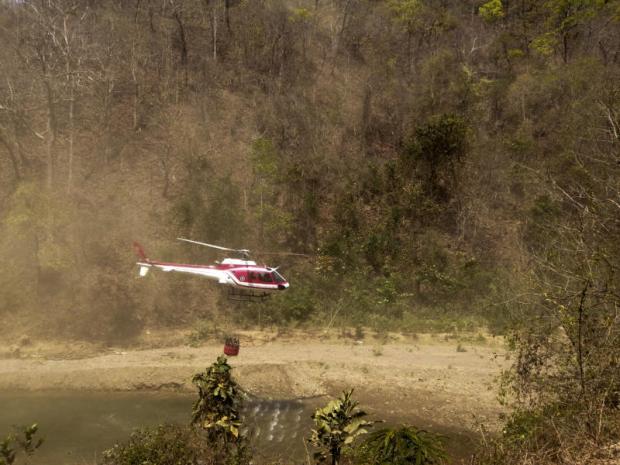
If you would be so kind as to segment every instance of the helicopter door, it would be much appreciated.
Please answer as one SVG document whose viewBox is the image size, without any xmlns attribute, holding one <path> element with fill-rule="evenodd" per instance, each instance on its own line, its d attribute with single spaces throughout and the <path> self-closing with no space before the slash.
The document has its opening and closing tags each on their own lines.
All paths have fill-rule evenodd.
<svg viewBox="0 0 620 465">
<path fill-rule="evenodd" d="M 237 280 L 243 283 L 249 282 L 248 281 L 248 274 L 247 270 L 239 270 L 233 272 Z"/>
<path fill-rule="evenodd" d="M 259 277 L 260 276 L 260 272 L 255 272 L 257 271 L 250 270 L 248 273 L 248 282 L 254 284 L 258 284 L 262 283 L 262 282 Z"/>
</svg>

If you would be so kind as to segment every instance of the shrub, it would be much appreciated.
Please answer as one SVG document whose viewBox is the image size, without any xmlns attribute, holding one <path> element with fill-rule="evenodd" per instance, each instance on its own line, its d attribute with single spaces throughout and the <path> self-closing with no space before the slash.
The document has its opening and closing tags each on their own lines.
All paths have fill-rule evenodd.
<svg viewBox="0 0 620 465">
<path fill-rule="evenodd" d="M 375 465 L 406 465 L 410 464 L 421 465 L 431 465 L 444 463 L 447 457 L 439 437 L 423 430 L 419 430 L 412 426 L 402 426 L 398 428 L 385 428 L 371 433 L 361 446 L 360 453 L 363 463 Z"/>
<path fill-rule="evenodd" d="M 192 465 L 200 463 L 198 459 L 207 455 L 206 451 L 198 447 L 199 442 L 196 437 L 196 433 L 190 427 L 173 425 L 160 425 L 154 428 L 141 429 L 134 432 L 126 443 L 116 445 L 103 453 L 103 465 L 174 464 Z"/>
<path fill-rule="evenodd" d="M 332 465 L 338 465 L 344 447 L 353 443 L 358 436 L 367 432 L 365 428 L 374 424 L 362 418 L 367 415 L 364 411 L 357 409 L 358 402 L 352 399 L 352 389 L 344 392 L 340 398 L 329 402 L 327 406 L 317 409 L 312 417 L 316 425 L 309 442 L 320 450 L 313 455 L 320 462 L 325 462 L 330 455 Z"/>
<path fill-rule="evenodd" d="M 38 430 L 38 426 L 36 423 L 30 426 L 24 427 L 20 430 L 21 435 L 9 434 L 4 440 L 0 441 L 0 465 L 11 465 L 15 463 L 17 457 L 18 449 L 24 452 L 26 456 L 30 456 L 43 444 L 43 438 L 35 439 L 35 436 Z"/>
<path fill-rule="evenodd" d="M 194 376 L 192 381 L 197 388 L 199 397 L 194 405 L 192 415 L 192 423 L 207 431 L 209 440 L 214 441 L 222 440 L 226 444 L 239 440 L 240 412 L 242 401 L 240 388 L 232 378 L 230 367 L 225 356 L 221 356 L 203 373 L 199 373 Z"/>
<path fill-rule="evenodd" d="M 176 425 L 166 424 L 151 428 L 146 428 L 135 431 L 126 443 L 118 444 L 104 452 L 103 465 L 193 465 L 201 464 L 220 465 L 247 465 L 250 460 L 246 441 L 239 434 L 240 421 L 239 412 L 241 405 L 241 393 L 237 385 L 231 378 L 231 368 L 225 356 L 221 356 L 205 372 L 196 374 L 193 378 L 193 382 L 199 389 L 199 397 L 193 408 L 192 425 Z"/>
</svg>

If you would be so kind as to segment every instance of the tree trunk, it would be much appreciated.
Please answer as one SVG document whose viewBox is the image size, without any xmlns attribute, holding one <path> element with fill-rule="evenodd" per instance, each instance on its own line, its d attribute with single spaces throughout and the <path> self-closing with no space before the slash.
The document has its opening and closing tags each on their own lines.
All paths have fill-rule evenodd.
<svg viewBox="0 0 620 465">
<path fill-rule="evenodd" d="M 0 142 L 6 149 L 9 155 L 10 160 L 14 170 L 14 174 L 16 183 L 20 181 L 22 177 L 18 159 L 18 157 L 10 143 L 4 138 L 2 134 L 0 134 Z"/>
<path fill-rule="evenodd" d="M 137 78 L 136 68 L 135 45 L 133 41 L 131 51 L 131 70 L 133 89 L 133 97 L 132 95 L 133 103 L 133 114 L 132 112 L 133 120 L 133 130 L 136 131 L 138 127 L 138 114 L 139 92 L 139 86 Z"/>
<path fill-rule="evenodd" d="M 56 139 L 56 126 L 55 115 L 53 105 L 53 91 L 48 76 L 44 76 L 44 86 L 46 90 L 47 102 L 48 107 L 47 110 L 47 119 L 45 139 L 46 141 L 46 184 L 48 189 L 52 188 L 54 180 L 54 154 L 53 152 Z"/>
<path fill-rule="evenodd" d="M 74 148 L 74 117 L 75 95 L 75 78 L 72 74 L 70 77 L 70 92 L 69 101 L 68 128 L 69 136 L 68 145 L 69 143 L 68 152 L 68 163 L 67 186 L 67 192 L 71 191 L 73 183 Z"/>
<path fill-rule="evenodd" d="M 184 26 L 180 15 L 178 11 L 175 11 L 174 16 L 177 23 L 179 33 L 179 37 L 181 48 L 181 65 L 183 69 L 183 84 L 186 88 L 188 84 L 188 71 L 187 67 L 188 61 L 188 51 L 187 40 Z"/>
<path fill-rule="evenodd" d="M 217 15 L 215 5 L 212 9 L 212 42 L 213 58 L 215 62 L 217 59 Z"/>
<path fill-rule="evenodd" d="M 230 0 L 224 0 L 225 12 L 225 21 L 227 29 L 228 35 L 232 34 L 231 24 L 230 23 Z"/>
</svg>

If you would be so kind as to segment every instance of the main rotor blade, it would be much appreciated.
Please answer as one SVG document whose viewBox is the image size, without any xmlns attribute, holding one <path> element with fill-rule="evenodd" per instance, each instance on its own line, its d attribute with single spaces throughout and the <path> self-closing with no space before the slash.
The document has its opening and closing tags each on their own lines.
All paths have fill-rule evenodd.
<svg viewBox="0 0 620 465">
<path fill-rule="evenodd" d="M 177 238 L 178 240 L 209 247 L 217 249 L 226 251 L 230 251 L 242 253 L 249 253 L 249 249 L 236 249 L 228 248 L 212 244 L 205 243 L 197 241 L 184 238 Z"/>
<path fill-rule="evenodd" d="M 255 255 L 274 255 L 287 256 L 291 256 L 308 257 L 306 258 L 312 257 L 312 255 L 299 253 L 287 252 L 254 252 Z"/>
</svg>

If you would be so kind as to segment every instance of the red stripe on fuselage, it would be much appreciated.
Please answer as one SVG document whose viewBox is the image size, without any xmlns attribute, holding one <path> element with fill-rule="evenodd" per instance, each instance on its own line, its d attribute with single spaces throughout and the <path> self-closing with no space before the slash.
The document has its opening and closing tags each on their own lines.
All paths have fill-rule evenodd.
<svg viewBox="0 0 620 465">
<path fill-rule="evenodd" d="M 256 271 L 267 272 L 271 272 L 271 270 L 265 267 L 261 267 L 256 265 L 225 264 L 215 265 L 208 265 L 186 264 L 167 262 L 155 261 L 151 260 L 147 263 L 154 265 L 165 266 L 172 266 L 193 268 L 200 269 L 213 269 L 218 270 L 225 271 L 233 269 L 240 269 Z"/>
</svg>

